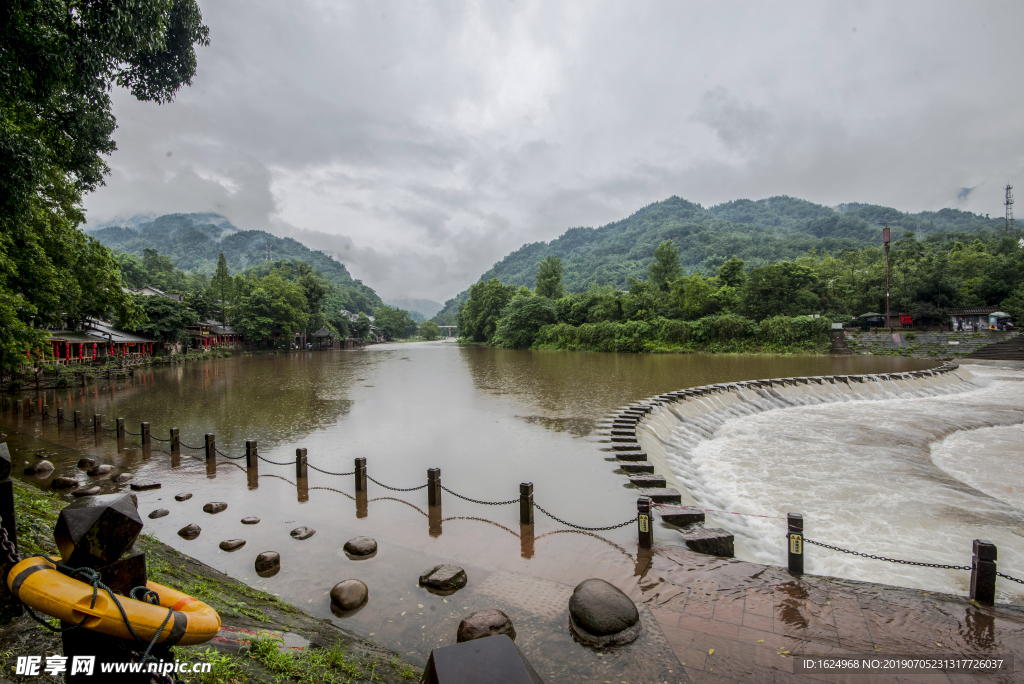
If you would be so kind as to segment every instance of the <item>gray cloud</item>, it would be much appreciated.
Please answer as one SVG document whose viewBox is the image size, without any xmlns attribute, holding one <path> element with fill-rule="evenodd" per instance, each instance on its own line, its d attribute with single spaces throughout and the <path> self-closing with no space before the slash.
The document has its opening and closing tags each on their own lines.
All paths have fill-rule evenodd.
<svg viewBox="0 0 1024 684">
<path fill-rule="evenodd" d="M 706 205 L 737 198 L 788 194 L 827 204 L 864 200 L 913 211 L 953 206 L 999 214 L 1003 184 L 1024 170 L 1024 122 L 1018 114 L 1024 95 L 1009 87 L 1022 51 L 1014 30 L 1024 16 L 1020 3 L 886 2 L 697 3 L 549 2 L 327 2 L 201 1 L 213 44 L 200 51 L 196 82 L 168 106 L 135 102 L 122 91 L 114 94 L 118 147 L 106 186 L 86 199 L 91 221 L 143 213 L 218 211 L 240 226 L 288 235 L 338 256 L 353 273 L 384 295 L 445 299 L 464 288 L 503 255 L 529 241 L 552 239 L 571 226 L 604 224 L 673 193 Z"/>
</svg>

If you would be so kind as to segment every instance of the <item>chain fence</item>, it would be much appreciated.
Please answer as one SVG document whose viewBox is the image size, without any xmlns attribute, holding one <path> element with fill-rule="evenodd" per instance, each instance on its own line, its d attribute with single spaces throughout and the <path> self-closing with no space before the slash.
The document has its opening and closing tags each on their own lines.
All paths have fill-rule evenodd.
<svg viewBox="0 0 1024 684">
<path fill-rule="evenodd" d="M 399 488 L 393 487 L 386 485 L 371 477 L 367 474 L 367 479 L 384 488 L 392 491 L 405 492 L 415 491 L 421 489 L 425 488 L 429 485 L 425 484 L 416 487 L 408 488 Z"/>
<path fill-rule="evenodd" d="M 937 564 L 897 559 L 854 551 L 804 538 L 804 542 L 817 546 L 844 553 L 871 559 L 906 565 L 942 569 L 971 571 L 971 566 L 960 566 L 945 564 Z"/>
<path fill-rule="evenodd" d="M 307 462 L 307 467 L 314 470 L 327 475 L 336 476 L 347 476 L 354 475 L 356 471 L 346 472 L 334 472 L 322 469 L 315 466 Z"/>
<path fill-rule="evenodd" d="M 637 521 L 638 515 L 624 522 L 615 525 L 604 527 L 587 527 L 575 525 L 559 518 L 555 516 L 534 502 L 534 506 L 543 513 L 554 520 L 562 524 L 575 529 L 592 532 L 601 531 L 607 531 L 617 529 L 631 524 Z"/>
<path fill-rule="evenodd" d="M 245 457 L 245 455 L 234 456 L 230 456 L 221 451 L 215 447 L 214 450 L 217 454 L 225 458 L 236 460 L 241 459 Z"/>
<path fill-rule="evenodd" d="M 287 462 L 289 461 L 283 462 L 279 462 L 270 460 L 257 453 L 257 458 L 267 463 L 280 466 L 293 465 L 295 461 Z"/>
<path fill-rule="evenodd" d="M 513 504 L 520 502 L 519 498 L 506 501 L 494 502 L 473 499 L 459 494 L 442 485 L 441 484 L 441 489 L 458 498 L 473 503 L 494 506 L 500 506 Z"/>
</svg>

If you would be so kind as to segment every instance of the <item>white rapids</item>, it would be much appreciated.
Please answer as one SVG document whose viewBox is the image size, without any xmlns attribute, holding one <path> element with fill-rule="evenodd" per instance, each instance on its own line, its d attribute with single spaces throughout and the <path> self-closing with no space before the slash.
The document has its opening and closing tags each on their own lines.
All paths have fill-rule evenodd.
<svg viewBox="0 0 1024 684">
<path fill-rule="evenodd" d="M 1024 579 L 1024 372 L 975 366 L 939 375 L 914 378 L 903 376 L 861 376 L 848 382 L 781 381 L 760 387 L 725 386 L 725 392 L 666 403 L 651 413 L 638 434 L 652 461 L 670 469 L 670 477 L 702 508 L 767 516 L 709 514 L 708 526 L 721 526 L 735 534 L 738 558 L 769 564 L 785 565 L 785 513 L 802 512 L 808 539 L 864 553 L 900 559 L 958 566 L 970 566 L 972 539 L 987 539 L 998 545 L 999 571 Z M 968 593 L 969 572 L 902 565 L 842 553 L 808 544 L 805 549 L 806 572 L 953 593 Z M 1024 586 L 1001 578 L 997 584 L 999 600 L 1024 603 Z"/>
</svg>

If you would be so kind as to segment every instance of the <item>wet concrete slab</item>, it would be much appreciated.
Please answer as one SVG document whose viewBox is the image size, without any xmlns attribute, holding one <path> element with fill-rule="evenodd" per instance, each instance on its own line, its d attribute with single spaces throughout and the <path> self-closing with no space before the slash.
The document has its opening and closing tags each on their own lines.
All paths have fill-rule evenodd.
<svg viewBox="0 0 1024 684">
<path fill-rule="evenodd" d="M 907 655 L 932 658 L 1011 656 L 1024 666 L 1024 611 L 1011 606 L 982 607 L 962 597 L 835 578 L 807 575 L 797 576 L 780 567 L 706 556 L 675 547 L 659 547 L 653 552 L 637 586 L 642 604 L 649 608 L 690 682 L 951 682 L 1015 682 L 1024 680 L 1024 674 L 977 674 L 966 672 L 847 674 L 797 674 L 794 667 L 800 655 L 867 656 Z"/>
</svg>

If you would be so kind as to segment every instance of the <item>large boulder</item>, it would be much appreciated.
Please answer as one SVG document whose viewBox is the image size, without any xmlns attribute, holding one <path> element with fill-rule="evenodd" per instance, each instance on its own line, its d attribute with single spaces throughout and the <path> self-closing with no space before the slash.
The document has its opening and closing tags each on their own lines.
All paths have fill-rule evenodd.
<svg viewBox="0 0 1024 684">
<path fill-rule="evenodd" d="M 261 577 L 270 577 L 276 575 L 280 570 L 281 559 L 279 553 L 271 551 L 259 553 L 256 559 L 255 564 L 256 573 Z"/>
<path fill-rule="evenodd" d="M 354 579 L 347 579 L 335 585 L 330 592 L 332 606 L 342 611 L 352 611 L 362 607 L 368 601 L 368 589 L 362 581 Z"/>
<path fill-rule="evenodd" d="M 509 616 L 499 609 L 485 609 L 472 614 L 461 621 L 457 630 L 457 642 L 463 642 L 501 634 L 505 634 L 514 641 L 516 637 L 516 632 Z"/>
<path fill-rule="evenodd" d="M 466 586 L 468 578 L 464 570 L 457 566 L 441 564 L 435 566 L 421 575 L 418 583 L 434 593 L 450 594 Z"/>
<path fill-rule="evenodd" d="M 636 639 L 641 631 L 640 613 L 631 599 L 615 586 L 604 580 L 594 578 L 586 580 L 576 587 L 569 602 L 570 626 L 572 633 L 581 641 L 586 644 L 599 647 L 628 643 Z"/>
<path fill-rule="evenodd" d="M 54 470 L 53 464 L 47 460 L 42 460 L 24 467 L 24 475 L 34 475 L 41 478 L 46 476 Z"/>
</svg>

